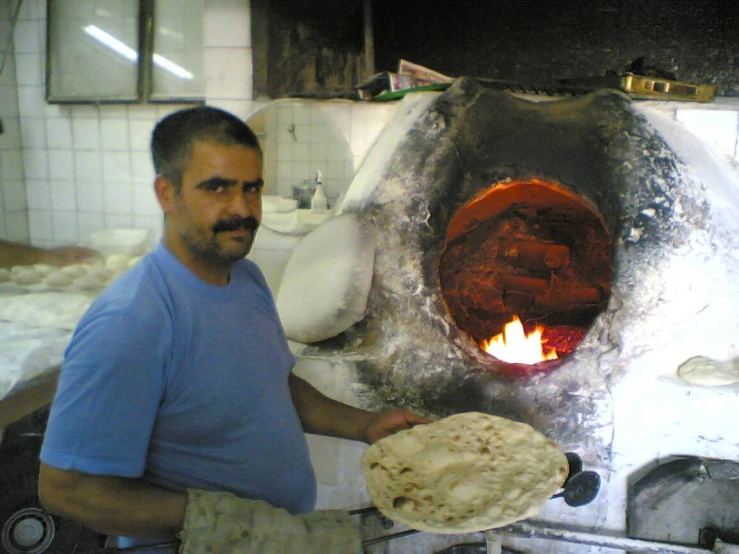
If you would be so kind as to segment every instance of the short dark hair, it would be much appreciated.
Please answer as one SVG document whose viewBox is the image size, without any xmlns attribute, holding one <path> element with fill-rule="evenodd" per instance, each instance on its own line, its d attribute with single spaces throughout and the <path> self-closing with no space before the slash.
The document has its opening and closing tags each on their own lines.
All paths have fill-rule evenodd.
<svg viewBox="0 0 739 554">
<path fill-rule="evenodd" d="M 157 174 L 163 176 L 172 182 L 179 191 L 181 185 L 184 168 L 194 142 L 202 140 L 211 140 L 224 145 L 240 145 L 254 148 L 262 153 L 257 137 L 247 124 L 229 112 L 210 106 L 198 106 L 177 111 L 167 116 L 157 123 L 152 133 L 150 146 L 154 168 Z"/>
</svg>

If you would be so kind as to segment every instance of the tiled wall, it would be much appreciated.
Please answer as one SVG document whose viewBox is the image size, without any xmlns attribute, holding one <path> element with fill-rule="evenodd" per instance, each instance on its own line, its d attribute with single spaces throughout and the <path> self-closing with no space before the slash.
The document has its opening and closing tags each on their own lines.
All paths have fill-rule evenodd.
<svg viewBox="0 0 739 554">
<path fill-rule="evenodd" d="M 0 235 L 16 240 L 29 239 L 40 246 L 86 241 L 90 233 L 106 227 L 129 226 L 150 229 L 156 236 L 161 232 L 162 218 L 152 190 L 153 172 L 148 152 L 149 135 L 156 120 L 179 106 L 163 105 L 71 106 L 49 105 L 44 102 L 45 0 L 25 0 L 14 36 L 15 51 L 0 79 L 0 109 L 6 133 L 0 136 L 0 185 Z M 332 196 L 338 195 L 351 172 L 356 168 L 394 110 L 392 105 L 313 102 L 309 118 L 286 109 L 276 122 L 282 138 L 275 174 L 277 186 L 268 192 L 290 196 L 291 186 L 311 177 L 316 168 L 322 171 Z M 252 100 L 250 13 L 248 0 L 208 0 L 204 22 L 204 50 L 207 101 L 246 119 L 265 104 Z M 738 162 L 737 129 L 739 108 L 736 101 L 704 107 L 692 106 L 672 110 L 671 115 L 689 127 L 719 154 Z M 311 125 L 326 117 L 338 131 L 330 147 L 325 147 L 311 137 Z M 0 48 L 7 44 L 9 17 L 16 2 L 0 2 Z M 290 125 L 311 138 L 310 147 L 291 148 Z"/>
<path fill-rule="evenodd" d="M 149 135 L 156 121 L 180 105 L 127 105 L 75 106 L 49 105 L 44 101 L 45 5 L 44 0 L 25 0 L 22 15 L 14 34 L 18 100 L 22 145 L 20 171 L 25 170 L 25 195 L 21 194 L 24 212 L 27 202 L 30 238 L 32 243 L 43 246 L 86 241 L 90 233 L 108 227 L 134 227 L 150 229 L 154 235 L 160 234 L 162 225 L 161 213 L 152 189 L 154 175 L 148 151 Z M 248 116 L 256 108 L 251 99 L 251 63 L 249 5 L 247 0 L 213 0 L 208 2 L 204 22 L 205 36 L 206 96 L 209 103 L 223 107 L 242 117 Z M 21 173 L 17 180 L 21 188 L 24 181 Z M 3 187 L 12 182 L 3 176 Z"/>
<path fill-rule="evenodd" d="M 11 22 L 17 6 L 17 0 L 0 2 L 0 65 L 4 64 L 0 78 L 0 119 L 2 120 L 3 132 L 0 136 L 0 238 L 18 241 L 28 241 L 29 231 L 22 157 L 21 133 L 15 63 L 11 46 Z M 19 15 L 19 25 L 23 26 L 28 19 L 29 11 L 25 5 Z"/>
</svg>

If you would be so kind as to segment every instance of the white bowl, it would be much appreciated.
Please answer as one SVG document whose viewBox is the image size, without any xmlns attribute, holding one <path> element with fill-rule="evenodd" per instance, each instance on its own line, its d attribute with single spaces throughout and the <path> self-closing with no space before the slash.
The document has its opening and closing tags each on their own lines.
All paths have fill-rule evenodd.
<svg viewBox="0 0 739 554">
<path fill-rule="evenodd" d="M 147 230 L 139 229 L 118 228 L 116 229 L 105 229 L 91 234 L 91 246 L 102 254 L 107 256 L 117 254 L 124 255 L 130 257 L 137 256 L 144 253 L 147 249 L 149 245 L 149 234 Z"/>
<path fill-rule="evenodd" d="M 288 213 L 297 209 L 298 200 L 272 195 L 264 195 L 262 198 L 262 209 L 263 213 Z"/>
</svg>

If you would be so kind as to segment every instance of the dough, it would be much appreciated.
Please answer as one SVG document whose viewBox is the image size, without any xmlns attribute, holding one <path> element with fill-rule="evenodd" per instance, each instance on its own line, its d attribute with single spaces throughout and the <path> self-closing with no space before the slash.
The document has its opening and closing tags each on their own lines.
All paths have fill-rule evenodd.
<svg viewBox="0 0 739 554">
<path fill-rule="evenodd" d="M 120 273 L 128 269 L 129 265 L 128 264 L 130 258 L 126 256 L 117 254 L 112 255 L 108 256 L 105 263 L 105 267 L 114 273 Z"/>
<path fill-rule="evenodd" d="M 45 278 L 54 271 L 57 269 L 55 267 L 47 264 L 36 264 L 32 267 L 40 274 L 41 278 Z"/>
<path fill-rule="evenodd" d="M 135 256 L 128 261 L 128 266 L 129 268 L 132 267 L 141 260 L 142 256 Z"/>
<path fill-rule="evenodd" d="M 719 361 L 701 356 L 696 356 L 683 363 L 678 369 L 678 376 L 685 381 L 691 384 L 706 386 L 724 386 L 739 383 L 739 360 L 733 360 Z"/>
<path fill-rule="evenodd" d="M 52 272 L 46 277 L 44 281 L 46 285 L 52 288 L 61 288 L 70 286 L 73 282 L 73 277 L 69 274 L 61 270 L 57 270 Z"/>
<path fill-rule="evenodd" d="M 86 291 L 91 290 L 98 290 L 103 288 L 107 285 L 107 280 L 100 276 L 90 273 L 81 277 L 74 282 L 74 285 L 80 290 Z"/>
<path fill-rule="evenodd" d="M 74 279 L 79 278 L 87 274 L 88 270 L 88 266 L 81 264 L 74 264 L 61 268 L 61 271 L 69 275 Z"/>
<path fill-rule="evenodd" d="M 567 459 L 554 443 L 528 425 L 478 412 L 470 412 L 455 415 L 426 425 L 420 425 L 384 438 L 367 449 L 361 461 L 369 493 L 380 512 L 390 519 L 421 531 L 451 534 L 474 532 L 503 526 L 534 516 L 551 496 L 561 489 L 569 470 Z"/>
<path fill-rule="evenodd" d="M 40 283 L 42 278 L 37 270 L 30 266 L 17 266 L 12 268 L 11 273 L 13 282 L 19 285 L 30 285 Z"/>
</svg>

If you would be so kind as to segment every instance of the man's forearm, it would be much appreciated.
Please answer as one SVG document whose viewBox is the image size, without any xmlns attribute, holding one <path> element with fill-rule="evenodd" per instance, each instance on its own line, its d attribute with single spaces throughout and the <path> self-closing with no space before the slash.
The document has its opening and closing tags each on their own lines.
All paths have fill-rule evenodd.
<svg viewBox="0 0 739 554">
<path fill-rule="evenodd" d="M 39 479 L 39 495 L 45 510 L 76 521 L 103 534 L 145 537 L 174 537 L 182 529 L 187 501 L 187 493 L 171 491 L 136 480 L 104 476 L 96 476 L 70 471 L 62 471 L 42 464 Z"/>
<path fill-rule="evenodd" d="M 294 403 L 301 419 L 305 432 L 365 442 L 371 442 L 366 433 L 367 426 L 375 419 L 376 414 L 338 402 L 325 396 L 304 380 L 291 374 L 290 379 L 290 385 Z"/>
</svg>

